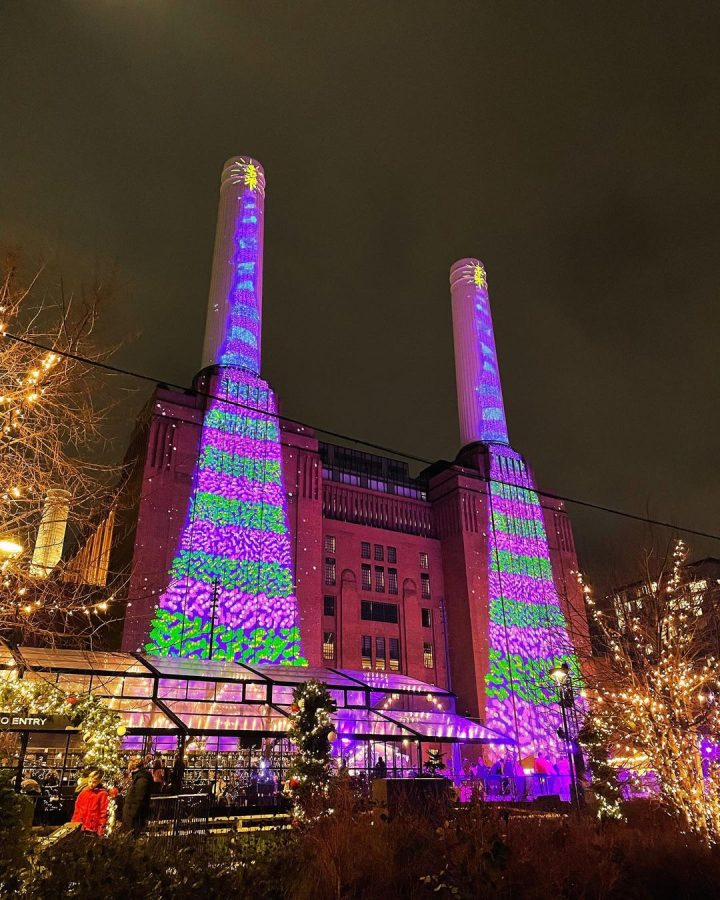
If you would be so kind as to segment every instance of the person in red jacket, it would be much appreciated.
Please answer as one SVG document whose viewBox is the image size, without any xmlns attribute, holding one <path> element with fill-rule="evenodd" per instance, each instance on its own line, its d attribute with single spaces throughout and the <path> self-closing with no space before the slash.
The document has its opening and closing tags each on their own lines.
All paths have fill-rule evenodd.
<svg viewBox="0 0 720 900">
<path fill-rule="evenodd" d="M 92 771 L 86 778 L 78 782 L 79 793 L 76 800 L 73 816 L 71 821 L 80 823 L 83 832 L 96 834 L 100 836 L 104 835 L 107 822 L 109 797 L 107 791 L 102 785 L 102 774 L 98 771 Z"/>
</svg>

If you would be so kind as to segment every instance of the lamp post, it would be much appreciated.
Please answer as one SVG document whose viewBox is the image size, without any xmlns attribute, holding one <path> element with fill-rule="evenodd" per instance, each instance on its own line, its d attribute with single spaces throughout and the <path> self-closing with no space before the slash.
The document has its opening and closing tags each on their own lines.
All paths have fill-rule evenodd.
<svg viewBox="0 0 720 900">
<path fill-rule="evenodd" d="M 24 550 L 23 546 L 13 539 L 5 537 L 6 538 L 0 538 L 0 556 L 3 560 L 0 569 L 5 569 L 10 561 L 10 560 L 18 557 Z"/>
<path fill-rule="evenodd" d="M 572 800 L 579 812 L 580 806 L 580 799 L 574 753 L 572 744 L 573 740 L 570 730 L 570 723 L 572 718 L 574 725 L 575 713 L 574 695 L 571 671 L 566 661 L 550 670 L 550 675 L 558 686 L 559 703 L 562 717 L 562 736 L 565 744 L 569 767 L 570 783 L 570 792 Z"/>
</svg>

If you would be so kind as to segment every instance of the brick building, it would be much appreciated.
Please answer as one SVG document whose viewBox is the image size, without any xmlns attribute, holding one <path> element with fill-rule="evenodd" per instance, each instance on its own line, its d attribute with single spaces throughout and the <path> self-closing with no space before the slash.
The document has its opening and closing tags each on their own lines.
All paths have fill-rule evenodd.
<svg viewBox="0 0 720 900">
<path fill-rule="evenodd" d="M 457 692 L 459 713 L 482 716 L 482 679 L 487 666 L 487 611 L 480 605 L 473 621 L 469 598 L 486 590 L 487 542 L 483 526 L 487 497 L 486 466 L 480 446 L 461 451 L 456 462 L 439 462 L 413 479 L 404 462 L 318 441 L 306 428 L 282 421 L 283 471 L 288 504 L 304 652 L 311 665 L 395 670 Z M 125 537 L 134 547 L 123 648 L 132 651 L 144 646 L 157 598 L 164 588 L 187 510 L 202 425 L 203 398 L 158 387 L 138 424 L 134 450 L 140 449 L 132 481 L 138 528 Z M 561 502 L 543 498 L 543 509 L 555 583 L 577 651 L 587 650 L 587 619 L 574 572 L 577 566 L 571 523 Z"/>
<path fill-rule="evenodd" d="M 309 429 L 263 411 L 267 422 L 277 422 L 295 601 L 303 655 L 311 665 L 403 673 L 456 692 L 458 713 L 491 721 L 497 729 L 513 733 L 523 749 L 553 754 L 555 719 L 542 724 L 537 716 L 553 704 L 546 683 L 550 666 L 590 647 L 582 594 L 573 575 L 577 562 L 570 521 L 562 503 L 537 495 L 530 467 L 508 444 L 484 270 L 478 260 L 461 260 L 451 270 L 459 406 L 463 446 L 454 461 L 439 461 L 414 477 L 399 460 L 321 442 Z M 192 391 L 180 392 L 159 385 L 138 423 L 130 455 L 134 462 L 126 491 L 135 514 L 124 534 L 125 555 L 133 556 L 122 648 L 132 651 L 145 647 L 153 618 L 169 592 L 169 574 L 181 544 L 187 545 L 208 412 L 224 361 L 205 341 L 204 367 Z M 220 345 L 222 302 L 212 301 L 223 238 L 219 226 L 207 333 Z M 208 649 L 212 648 L 218 580 L 209 595 L 212 608 Z M 256 298 L 256 336 L 244 334 L 251 347 L 259 346 L 259 302 Z M 260 289 L 247 282 L 243 311 Z M 220 204 L 224 231 L 233 218 Z M 261 272 L 261 240 L 256 261 Z M 532 735 L 546 734 L 539 745 Z"/>
</svg>

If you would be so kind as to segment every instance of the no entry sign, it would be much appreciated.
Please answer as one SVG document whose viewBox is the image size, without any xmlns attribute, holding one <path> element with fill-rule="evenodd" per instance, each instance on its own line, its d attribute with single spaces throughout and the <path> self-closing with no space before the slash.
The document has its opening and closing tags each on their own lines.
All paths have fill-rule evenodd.
<svg viewBox="0 0 720 900">
<path fill-rule="evenodd" d="M 46 714 L 25 714 L 5 712 L 0 712 L 0 731 L 65 731 L 71 724 L 69 718 L 65 716 Z"/>
</svg>

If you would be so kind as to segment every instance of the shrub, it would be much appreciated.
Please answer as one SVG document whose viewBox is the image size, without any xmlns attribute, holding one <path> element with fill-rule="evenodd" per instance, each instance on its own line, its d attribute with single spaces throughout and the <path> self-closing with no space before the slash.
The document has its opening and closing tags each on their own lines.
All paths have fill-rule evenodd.
<svg viewBox="0 0 720 900">
<path fill-rule="evenodd" d="M 32 811 L 31 806 L 32 802 L 29 798 L 16 794 L 12 786 L 12 777 L 4 773 L 0 778 L 0 895 L 12 894 L 18 891 L 28 869 L 32 843 L 31 831 Z"/>
</svg>

